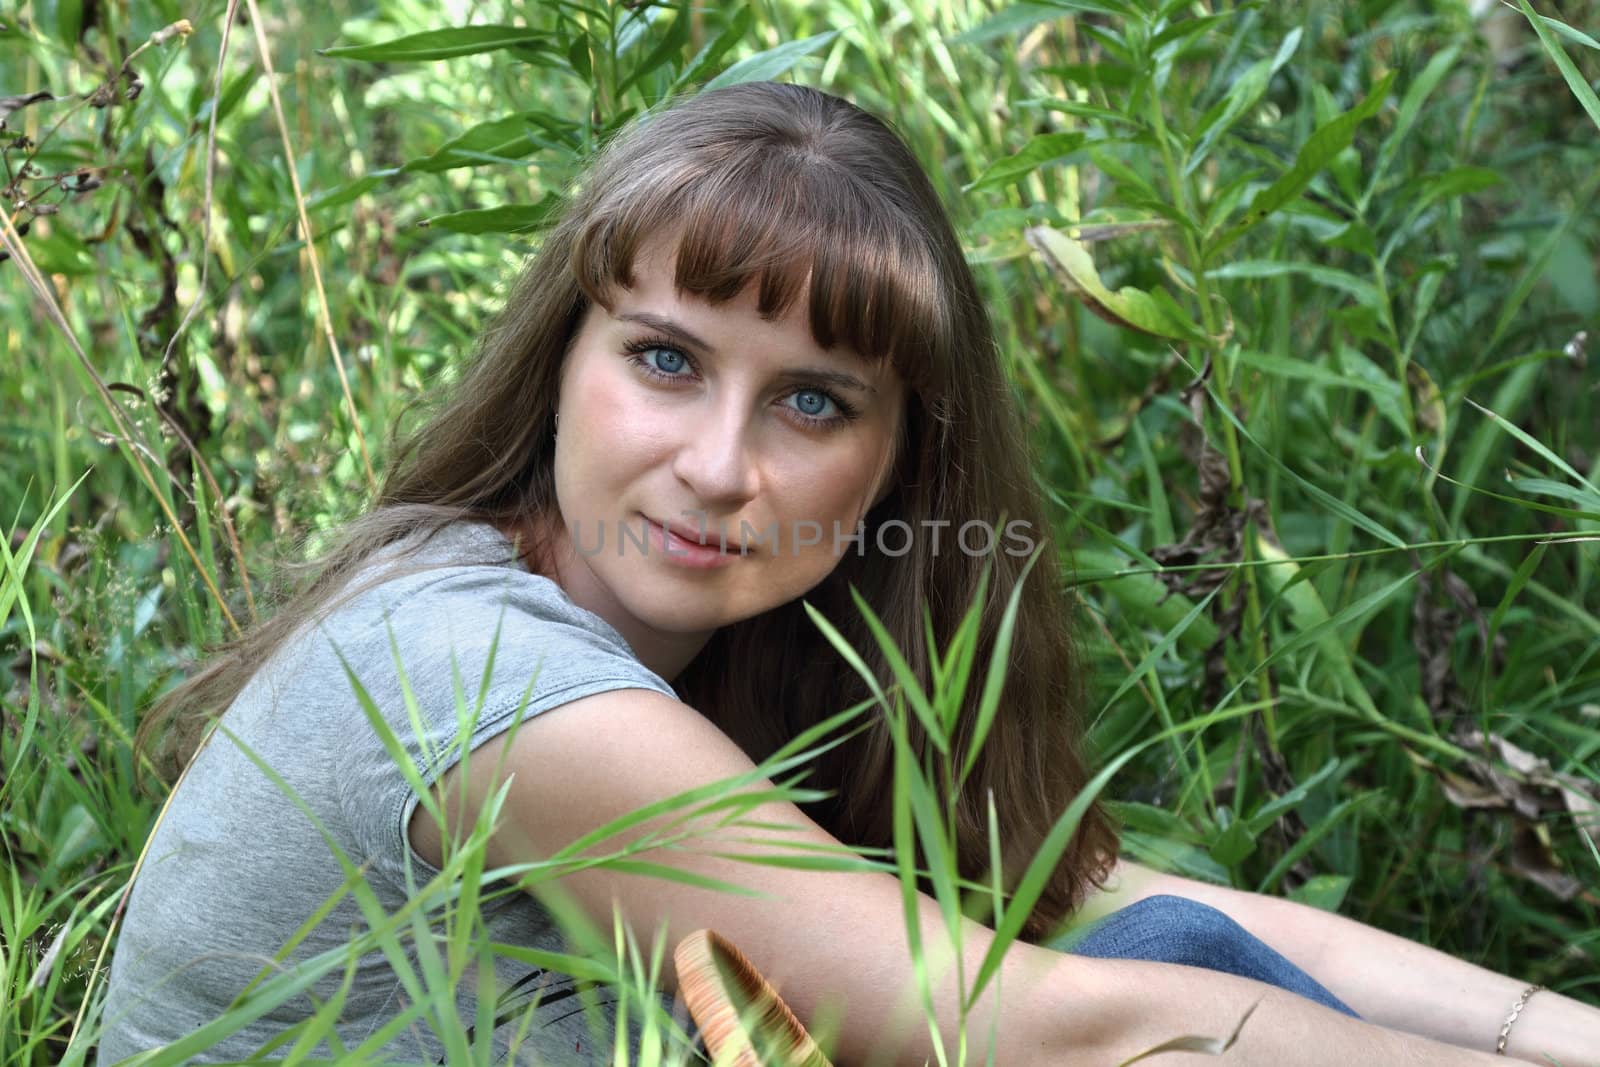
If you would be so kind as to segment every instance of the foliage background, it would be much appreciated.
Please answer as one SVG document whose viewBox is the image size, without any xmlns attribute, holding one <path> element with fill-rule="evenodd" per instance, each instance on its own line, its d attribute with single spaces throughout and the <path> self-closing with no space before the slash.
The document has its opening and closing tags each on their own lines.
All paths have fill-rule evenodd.
<svg viewBox="0 0 1600 1067">
<path fill-rule="evenodd" d="M 6 548 L 0 579 L 0 1058 L 47 1063 L 91 1049 L 108 923 L 161 799 L 140 787 L 130 739 L 144 708 L 198 656 L 272 603 L 276 563 L 304 558 L 320 535 L 359 510 L 403 410 L 447 382 L 586 153 L 639 109 L 717 78 L 788 77 L 847 95 L 900 127 L 949 199 L 990 297 L 1075 572 L 1096 696 L 1094 747 L 1108 760 L 1147 735 L 1225 708 L 1249 712 L 1149 748 L 1113 781 L 1132 854 L 1189 875 L 1297 897 L 1600 1004 L 1600 850 L 1578 822 L 1600 795 L 1599 383 L 1592 359 L 1600 313 L 1596 3 L 1574 0 L 1520 9 L 1447 1 L 982 4 L 856 0 L 740 6 L 383 0 L 239 9 L 224 50 L 227 3 L 39 0 L 0 14 L 0 95 L 57 99 L 1 103 L 6 216 L 65 318 L 58 329 L 15 256 L 0 262 L 0 515 Z M 518 27 L 412 41 L 409 57 L 383 42 L 469 25 Z M 181 18 L 191 28 L 131 55 Z"/>
</svg>

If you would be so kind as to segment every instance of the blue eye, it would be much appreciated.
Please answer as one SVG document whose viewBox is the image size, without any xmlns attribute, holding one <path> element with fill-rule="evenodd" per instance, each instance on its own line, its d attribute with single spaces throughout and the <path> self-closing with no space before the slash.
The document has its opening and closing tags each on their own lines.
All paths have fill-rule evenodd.
<svg viewBox="0 0 1600 1067">
<path fill-rule="evenodd" d="M 627 342 L 623 347 L 629 361 L 648 379 L 676 387 L 690 384 L 697 380 L 699 371 L 693 357 L 666 338 L 648 336 Z M 781 403 L 795 414 L 788 417 L 802 428 L 816 430 L 834 428 L 857 417 L 859 413 L 855 407 L 826 388 L 802 386 L 784 394 Z"/>
<path fill-rule="evenodd" d="M 804 389 L 792 394 L 796 410 L 807 417 L 816 418 L 829 418 L 825 413 L 829 405 L 833 403 L 832 398 L 819 390 L 809 389 Z"/>
<path fill-rule="evenodd" d="M 649 377 L 658 380 L 670 380 L 685 379 L 693 377 L 694 365 L 689 355 L 663 338 L 644 338 L 626 343 L 624 348 L 629 360 Z"/>
<path fill-rule="evenodd" d="M 674 349 L 657 347 L 650 349 L 646 356 L 653 368 L 664 373 L 675 375 L 684 369 L 687 363 L 686 358 L 683 353 Z"/>
</svg>

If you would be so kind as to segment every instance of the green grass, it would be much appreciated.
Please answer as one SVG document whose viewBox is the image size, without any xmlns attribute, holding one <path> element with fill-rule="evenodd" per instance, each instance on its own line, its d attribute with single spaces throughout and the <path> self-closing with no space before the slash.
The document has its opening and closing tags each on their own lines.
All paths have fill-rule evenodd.
<svg viewBox="0 0 1600 1067">
<path fill-rule="evenodd" d="M 1600 1004 L 1600 856 L 1563 794 L 1600 796 L 1600 398 L 1591 361 L 1600 357 L 1600 177 L 1593 0 L 1571 0 L 1534 25 L 1512 11 L 1494 48 L 1459 3 L 980 5 L 858 0 L 706 10 L 658 6 L 330 4 L 262 11 L 282 126 L 249 20 L 234 25 L 223 57 L 224 6 L 97 5 L 51 0 L 0 18 L 0 96 L 54 93 L 7 115 L 2 182 L 21 176 L 1 229 L 37 266 L 44 292 L 32 290 L 16 257 L 0 263 L 0 661 L 0 1066 L 76 1061 L 92 1051 L 110 922 L 161 798 L 145 790 L 129 740 L 145 710 L 200 654 L 273 603 L 273 572 L 360 508 L 406 402 L 448 380 L 560 190 L 603 136 L 646 105 L 717 77 L 786 76 L 847 95 L 895 121 L 957 210 L 1033 426 L 1094 674 L 1094 736 L 1133 855 L 1191 876 L 1296 897 Z M 409 61 L 380 43 L 468 23 L 525 25 L 520 47 Z M 938 771 L 903 767 L 903 831 L 939 853 Z M 652 952 L 601 932 L 585 942 L 598 969 L 640 992 Z M 448 959 L 418 980 L 444 983 L 475 957 L 470 913 Z M 195 31 L 162 42 L 122 59 L 180 17 Z M 1545 763 L 1507 772 L 1516 750 Z M 109 107 L 85 98 L 109 82 Z"/>
</svg>

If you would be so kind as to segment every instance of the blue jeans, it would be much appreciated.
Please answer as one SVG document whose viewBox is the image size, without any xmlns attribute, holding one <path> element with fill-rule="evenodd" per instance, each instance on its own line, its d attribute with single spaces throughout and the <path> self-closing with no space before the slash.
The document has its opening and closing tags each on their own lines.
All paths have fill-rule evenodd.
<svg viewBox="0 0 1600 1067">
<path fill-rule="evenodd" d="M 1128 906 L 1079 931 L 1074 931 L 1049 943 L 1049 947 L 1079 955 L 1101 958 L 1131 959 L 1184 964 L 1261 981 L 1298 994 L 1353 1017 L 1357 1014 L 1302 970 L 1215 907 L 1173 895 L 1153 895 Z"/>
</svg>

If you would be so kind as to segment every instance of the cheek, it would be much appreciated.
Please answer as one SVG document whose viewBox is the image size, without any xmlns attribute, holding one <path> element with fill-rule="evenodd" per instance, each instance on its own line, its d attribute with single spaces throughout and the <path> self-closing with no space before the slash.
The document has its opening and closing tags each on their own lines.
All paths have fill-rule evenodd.
<svg viewBox="0 0 1600 1067">
<path fill-rule="evenodd" d="M 635 384 L 628 379 L 625 367 L 612 367 L 594 360 L 573 368 L 561 391 L 561 435 L 558 445 L 558 481 L 565 472 L 576 485 L 606 485 L 644 463 L 654 462 L 666 436 L 660 423 L 661 414 L 655 407 L 643 401 Z"/>
<path fill-rule="evenodd" d="M 888 448 L 875 445 L 831 455 L 811 455 L 784 461 L 784 473 L 779 482 L 786 487 L 780 508 L 795 521 L 813 519 L 822 522 L 825 528 L 837 520 L 843 528 L 853 528 L 855 521 L 863 517 L 873 502 L 873 491 L 882 468 L 888 461 Z"/>
</svg>

